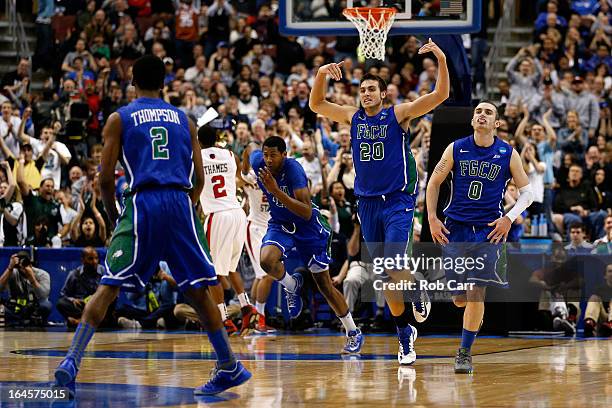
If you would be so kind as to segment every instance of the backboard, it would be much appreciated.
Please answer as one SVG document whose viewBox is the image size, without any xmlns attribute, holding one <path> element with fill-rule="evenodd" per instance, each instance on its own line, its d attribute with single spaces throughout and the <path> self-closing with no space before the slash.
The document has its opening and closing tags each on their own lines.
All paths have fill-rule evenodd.
<svg viewBox="0 0 612 408">
<path fill-rule="evenodd" d="M 313 35 L 317 36 L 330 35 L 358 35 L 356 28 L 342 14 L 342 9 L 350 7 L 394 7 L 398 10 L 389 35 L 422 34 L 461 34 L 480 31 L 482 0 L 326 0 L 279 0 L 279 8 L 280 30 L 282 35 Z"/>
</svg>

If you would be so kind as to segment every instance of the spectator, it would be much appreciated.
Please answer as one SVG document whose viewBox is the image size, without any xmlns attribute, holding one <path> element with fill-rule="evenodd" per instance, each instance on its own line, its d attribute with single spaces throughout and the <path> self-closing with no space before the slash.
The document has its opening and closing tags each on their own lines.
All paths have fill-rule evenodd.
<svg viewBox="0 0 612 408">
<path fill-rule="evenodd" d="M 206 66 L 206 59 L 204 56 L 200 56 L 195 60 L 195 65 L 190 67 L 185 71 L 184 80 L 190 82 L 195 85 L 200 83 L 203 78 L 210 76 L 210 73 Z"/>
<path fill-rule="evenodd" d="M 51 311 L 52 306 L 48 299 L 50 291 L 50 276 L 46 271 L 32 266 L 31 259 L 27 251 L 21 251 L 11 256 L 8 267 L 0 277 L 0 291 L 9 290 L 9 299 L 5 303 L 5 318 L 8 326 L 26 326 L 31 325 L 46 326 L 47 319 Z"/>
<path fill-rule="evenodd" d="M 19 139 L 18 135 L 21 123 L 21 119 L 17 116 L 13 116 L 13 107 L 11 102 L 7 101 L 4 101 L 1 106 L 0 131 L 0 137 L 3 141 L 14 157 L 19 157 Z M 6 160 L 10 157 L 2 150 L 2 160 Z"/>
<path fill-rule="evenodd" d="M 77 326 L 80 321 L 85 305 L 94 294 L 105 271 L 104 266 L 100 265 L 98 254 L 94 247 L 85 247 L 81 253 L 81 257 L 82 265 L 69 272 L 60 293 L 60 297 L 57 302 L 56 307 L 59 312 L 66 320 L 69 328 Z M 103 326 L 113 326 L 113 320 L 114 305 L 109 308 L 101 325 Z"/>
<path fill-rule="evenodd" d="M 239 91 L 238 108 L 238 112 L 242 115 L 248 116 L 250 122 L 253 122 L 255 120 L 257 112 L 259 109 L 259 102 L 257 97 L 251 94 L 252 90 L 251 86 L 249 82 L 244 80 L 239 83 L 238 93 Z"/>
<path fill-rule="evenodd" d="M 322 173 L 320 160 L 315 154 L 313 144 L 311 140 L 305 140 L 302 149 L 302 157 L 297 159 L 298 163 L 304 168 L 306 174 L 312 185 L 311 191 L 312 195 L 316 195 L 322 188 Z"/>
<path fill-rule="evenodd" d="M 198 27 L 199 12 L 196 8 L 192 6 L 192 0 L 180 0 L 176 11 L 175 24 L 175 43 L 178 65 L 184 68 L 193 65 L 192 53 L 192 49 L 198 39 L 199 32 Z"/>
<path fill-rule="evenodd" d="M 16 197 L 16 182 L 12 171 L 8 162 L 4 161 L 0 163 L 0 167 L 6 174 L 7 178 L 7 182 L 0 182 L 0 207 L 2 211 L 0 218 L 0 246 L 12 247 L 23 246 L 27 233 L 27 228 L 23 205 Z"/>
<path fill-rule="evenodd" d="M 142 328 L 146 329 L 161 328 L 175 328 L 178 324 L 173 312 L 176 304 L 177 294 L 176 290 L 177 284 L 171 275 L 166 263 L 162 261 L 158 267 L 157 271 L 146 285 L 144 291 L 140 293 L 131 293 L 127 295 L 128 303 L 117 310 L 118 322 L 121 327 L 128 328 Z"/>
<path fill-rule="evenodd" d="M 606 172 L 604 168 L 599 168 L 594 171 L 593 184 L 596 197 L 597 205 L 597 209 L 605 211 L 610 208 L 612 208 L 612 193 L 609 181 L 608 181 L 606 176 Z"/>
<path fill-rule="evenodd" d="M 574 109 L 567 112 L 566 122 L 566 126 L 558 131 L 558 142 L 561 149 L 565 152 L 575 153 L 581 157 L 584 153 L 588 144 L 589 138 L 588 131 L 582 127 L 579 115 Z"/>
<path fill-rule="evenodd" d="M 32 190 L 20 174 L 24 173 L 20 171 L 17 176 L 17 182 L 22 194 L 25 211 L 28 220 L 36 220 L 42 217 L 46 217 L 49 223 L 48 228 L 48 236 L 50 238 L 58 234 L 58 225 L 60 221 L 59 203 L 54 200 L 54 182 L 52 178 L 43 179 L 40 184 L 38 195 L 34 195 Z M 34 234 L 33 223 L 28 223 L 28 237 Z M 68 232 L 66 228 L 60 232 L 60 238 Z"/>
<path fill-rule="evenodd" d="M 554 213 L 553 217 L 553 221 L 559 231 L 567 231 L 569 236 L 570 231 L 569 226 L 575 223 L 579 223 L 583 221 L 589 226 L 594 239 L 600 238 L 603 234 L 603 223 L 605 216 L 605 212 L 596 210 L 597 206 L 596 198 L 594 192 L 588 183 L 583 180 L 583 171 L 581 166 L 573 164 L 569 169 L 568 182 L 567 187 L 557 191 L 553 208 Z"/>
<path fill-rule="evenodd" d="M 576 111 L 580 119 L 581 127 L 587 130 L 589 139 L 594 139 L 595 132 L 599 125 L 599 104 L 596 97 L 590 92 L 585 90 L 584 81 L 582 77 L 576 75 L 571 84 L 571 91 L 567 90 L 564 90 L 565 96 L 565 107 L 566 111 Z"/>
<path fill-rule="evenodd" d="M 585 312 L 584 329 L 584 337 L 591 337 L 596 334 L 600 337 L 608 337 L 612 336 L 612 315 L 611 311 L 612 299 L 612 264 L 608 264 L 606 268 L 604 276 L 605 282 L 596 288 L 589 298 Z"/>
<path fill-rule="evenodd" d="M 594 242 L 595 252 L 599 254 L 599 253 L 603 253 L 612 254 L 612 248 L 610 248 L 610 243 L 612 243 L 612 215 L 608 215 L 605 219 L 604 224 L 604 228 L 605 232 L 604 237 L 599 239 Z"/>
<path fill-rule="evenodd" d="M 593 178 L 597 170 L 602 169 L 606 170 L 606 165 L 604 159 L 600 153 L 597 146 L 590 146 L 584 158 L 585 160 L 585 173 L 588 178 Z"/>
<path fill-rule="evenodd" d="M 9 97 L 9 91 L 14 94 L 18 93 L 19 88 L 23 87 L 24 81 L 29 80 L 30 74 L 30 62 L 28 58 L 20 58 L 16 69 L 8 72 L 4 74 L 0 83 L 0 90 L 4 95 L 5 97 Z"/>
<path fill-rule="evenodd" d="M 511 103 L 516 103 L 519 101 L 527 101 L 534 97 L 539 88 L 542 75 L 542 68 L 538 58 L 534 59 L 531 51 L 526 48 L 522 48 L 517 54 L 507 65 L 506 70 L 510 84 L 510 99 Z M 519 72 L 515 72 L 518 66 Z"/>
<path fill-rule="evenodd" d="M 124 27 L 124 33 L 121 38 L 117 37 L 113 45 L 114 56 L 117 57 L 128 60 L 135 60 L 145 54 L 145 47 L 139 39 L 135 26 L 133 24 L 129 24 Z"/>
<path fill-rule="evenodd" d="M 97 201 L 97 196 L 94 188 L 92 198 L 89 208 L 93 216 L 86 213 L 86 209 L 83 197 L 85 190 L 83 190 L 80 196 L 78 212 L 72 224 L 71 231 L 71 238 L 74 246 L 81 247 L 104 247 L 106 242 L 106 224 L 100 212 L 95 204 Z"/>
<path fill-rule="evenodd" d="M 546 171 L 546 165 L 544 162 L 540 161 L 538 153 L 534 145 L 529 143 L 524 145 L 520 155 L 523 165 L 524 170 L 528 176 L 529 182 L 533 191 L 533 202 L 530 207 L 530 215 L 545 214 L 544 201 L 544 175 Z M 534 128 L 541 125 L 534 124 L 531 131 L 534 132 Z M 543 132 L 543 129 L 536 131 L 539 132 Z"/>
<path fill-rule="evenodd" d="M 205 53 L 208 57 L 214 50 L 218 43 L 222 41 L 226 42 L 229 41 L 230 29 L 230 17 L 234 16 L 235 12 L 231 4 L 225 0 L 214 0 L 213 4 L 208 9 L 208 29 Z"/>
<path fill-rule="evenodd" d="M 86 48 L 86 40 L 82 39 L 78 39 L 76 42 L 75 49 L 74 51 L 70 52 L 66 55 L 62 64 L 62 71 L 68 73 L 74 71 L 74 59 L 81 56 L 83 63 L 83 67 L 91 70 L 96 71 L 97 69 L 97 65 L 93 56 Z"/>
<path fill-rule="evenodd" d="M 69 231 L 72 224 L 77 215 L 77 213 L 72 206 L 73 203 L 72 196 L 69 190 L 58 190 L 56 194 L 56 200 L 61 204 L 60 209 L 61 222 L 58 228 L 61 231 L 66 229 Z M 68 232 L 65 236 L 61 236 L 62 241 L 64 245 L 70 243 L 70 232 Z"/>
<path fill-rule="evenodd" d="M 586 241 L 585 240 L 585 226 L 581 223 L 574 223 L 570 225 L 570 243 L 563 248 L 567 251 L 567 254 L 571 256 L 573 255 L 586 254 L 590 253 L 594 246 Z"/>
</svg>

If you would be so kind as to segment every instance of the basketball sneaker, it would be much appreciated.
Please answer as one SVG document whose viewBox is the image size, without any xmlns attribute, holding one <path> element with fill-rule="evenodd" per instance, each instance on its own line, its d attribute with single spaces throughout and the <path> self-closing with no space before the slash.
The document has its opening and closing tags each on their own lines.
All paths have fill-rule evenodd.
<svg viewBox="0 0 612 408">
<path fill-rule="evenodd" d="M 359 354 L 361 350 L 362 346 L 364 342 L 364 337 L 359 329 L 353 330 L 348 332 L 346 336 L 346 343 L 342 351 L 342 354 Z"/>
<path fill-rule="evenodd" d="M 233 387 L 241 385 L 250 379 L 252 375 L 241 363 L 241 362 L 237 360 L 233 368 L 229 370 L 216 367 L 211 371 L 211 379 L 205 384 L 193 390 L 195 395 L 214 395 Z"/>
<path fill-rule="evenodd" d="M 267 325 L 265 319 L 265 315 L 259 314 L 258 313 L 258 318 L 255 330 L 258 334 L 264 334 L 275 333 L 277 330 Z"/>
<path fill-rule="evenodd" d="M 78 373 L 78 368 L 74 359 L 70 357 L 66 357 L 60 364 L 56 369 L 55 374 L 56 381 L 55 384 L 56 387 L 64 387 L 68 389 L 69 396 L 70 400 L 74 398 L 76 391 L 76 377 Z"/>
<path fill-rule="evenodd" d="M 238 329 L 232 320 L 228 318 L 223 323 L 229 337 L 230 336 L 238 334 Z"/>
<path fill-rule="evenodd" d="M 589 318 L 586 318 L 584 322 L 584 337 L 593 337 L 595 332 L 596 327 L 596 323 L 593 319 Z"/>
<path fill-rule="evenodd" d="M 465 348 L 459 348 L 456 355 L 455 364 L 455 374 L 471 374 L 473 371 L 472 362 L 472 358 L 469 350 Z"/>
<path fill-rule="evenodd" d="M 284 288 L 289 314 L 291 319 L 297 318 L 300 314 L 302 310 L 303 306 L 303 302 L 300 295 L 300 290 L 303 285 L 303 276 L 299 273 L 295 273 L 291 276 L 293 276 L 297 283 L 296 288 L 294 292 L 289 291 L 287 288 Z"/>
<path fill-rule="evenodd" d="M 246 336 L 250 334 L 255 330 L 257 322 L 257 318 L 258 314 L 256 309 L 252 305 L 248 305 L 242 308 L 242 323 L 240 331 L 240 336 Z"/>
<path fill-rule="evenodd" d="M 431 307 L 431 302 L 427 292 L 428 291 L 422 290 L 419 293 L 419 299 L 412 303 L 413 314 L 417 322 L 420 323 L 424 322 L 428 317 L 430 313 Z"/>
<path fill-rule="evenodd" d="M 398 359 L 399 365 L 412 365 L 416 360 L 416 353 L 414 348 L 414 344 L 416 340 L 418 334 L 416 328 L 409 324 L 406 328 L 402 329 L 397 329 L 398 336 L 399 342 Z"/>
</svg>

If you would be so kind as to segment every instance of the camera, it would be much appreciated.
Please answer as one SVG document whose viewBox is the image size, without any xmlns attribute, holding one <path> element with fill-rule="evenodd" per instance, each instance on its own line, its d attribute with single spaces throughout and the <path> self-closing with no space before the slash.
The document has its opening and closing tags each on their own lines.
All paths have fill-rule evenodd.
<svg viewBox="0 0 612 408">
<path fill-rule="evenodd" d="M 28 256 L 22 255 L 18 255 L 19 263 L 20 266 L 25 268 L 31 265 L 31 262 Z"/>
</svg>

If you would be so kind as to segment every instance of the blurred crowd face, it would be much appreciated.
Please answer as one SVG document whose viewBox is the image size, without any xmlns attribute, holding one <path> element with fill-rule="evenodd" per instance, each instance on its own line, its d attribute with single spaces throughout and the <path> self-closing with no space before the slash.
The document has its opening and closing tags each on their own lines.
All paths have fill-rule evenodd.
<svg viewBox="0 0 612 408">
<path fill-rule="evenodd" d="M 526 59 L 520 63 L 519 68 L 519 72 L 524 76 L 526 76 L 531 75 L 532 71 L 532 63 L 530 60 Z"/>
<path fill-rule="evenodd" d="M 331 191 L 331 195 L 336 202 L 337 203 L 343 202 L 345 198 L 345 189 L 342 183 L 340 182 L 334 182 Z"/>
<path fill-rule="evenodd" d="M 567 113 L 566 121 L 567 123 L 567 127 L 571 130 L 575 130 L 579 125 L 579 119 L 577 114 L 575 111 L 571 111 Z"/>
<path fill-rule="evenodd" d="M 581 167 L 577 165 L 572 165 L 569 169 L 568 176 L 568 181 L 573 184 L 578 184 L 582 181 L 583 172 Z"/>
<path fill-rule="evenodd" d="M 53 179 L 46 179 L 41 185 L 39 191 L 40 196 L 47 200 L 51 200 L 53 198 L 54 194 L 54 183 Z"/>
<path fill-rule="evenodd" d="M 531 131 L 531 137 L 538 143 L 543 141 L 545 137 L 545 131 L 542 125 L 536 123 L 532 126 Z"/>
<path fill-rule="evenodd" d="M 1 110 L 3 119 L 8 122 L 9 121 L 13 111 L 12 104 L 9 102 L 4 102 L 2 105 Z"/>
<path fill-rule="evenodd" d="M 91 239 L 95 236 L 96 228 L 94 220 L 90 217 L 87 217 L 82 221 L 81 228 L 82 233 L 86 239 Z"/>
</svg>

